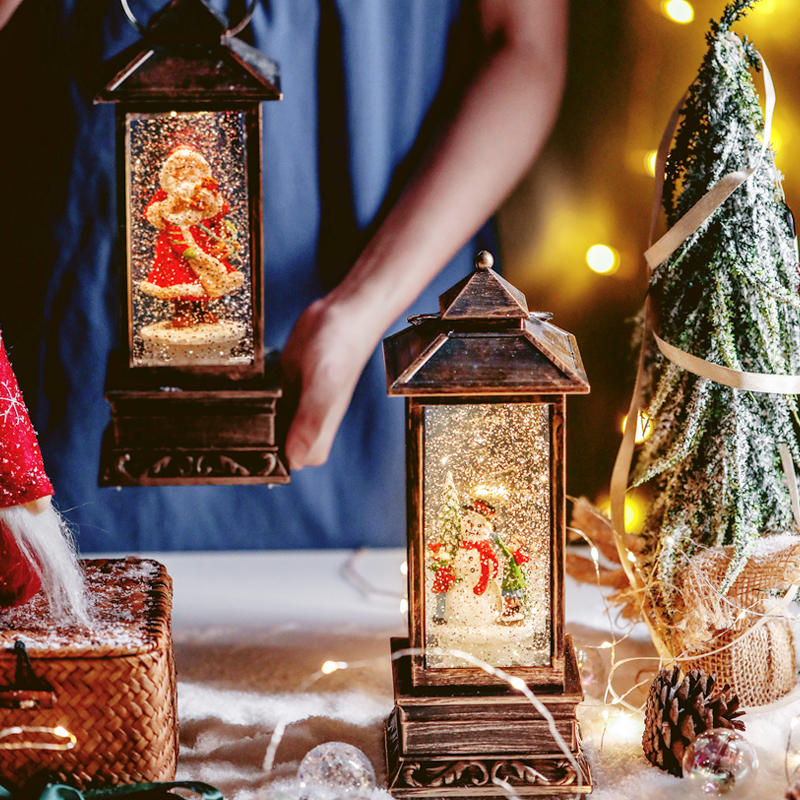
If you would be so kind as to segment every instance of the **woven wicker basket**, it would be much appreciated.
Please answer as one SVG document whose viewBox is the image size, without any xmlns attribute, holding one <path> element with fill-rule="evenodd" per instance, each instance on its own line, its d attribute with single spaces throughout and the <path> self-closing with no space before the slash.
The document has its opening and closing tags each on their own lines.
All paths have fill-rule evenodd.
<svg viewBox="0 0 800 800">
<path fill-rule="evenodd" d="M 62 781 L 80 788 L 169 779 L 174 776 L 178 750 L 175 675 L 170 624 L 172 581 L 159 563 L 131 558 L 122 560 L 97 560 L 84 562 L 95 618 L 92 628 L 59 628 L 53 624 L 41 597 L 0 615 L 0 705 L 24 706 L 15 708 L 0 708 L 0 729 L 15 726 L 51 728 L 62 727 L 76 736 L 76 746 L 70 750 L 0 749 L 0 777 L 18 786 L 39 771 L 48 771 Z M 49 683 L 55 696 L 50 708 L 44 692 L 13 692 L 19 675 L 17 641 L 23 642 L 37 680 Z"/>
</svg>

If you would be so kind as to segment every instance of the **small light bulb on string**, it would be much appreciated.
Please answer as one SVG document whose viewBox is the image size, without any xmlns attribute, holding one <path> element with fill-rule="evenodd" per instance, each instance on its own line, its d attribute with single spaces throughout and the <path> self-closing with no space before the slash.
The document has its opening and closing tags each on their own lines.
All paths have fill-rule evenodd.
<svg viewBox="0 0 800 800">
<path fill-rule="evenodd" d="M 613 647 L 613 646 L 612 642 L 606 641 L 604 641 L 600 646 L 601 649 L 609 649 Z"/>
<path fill-rule="evenodd" d="M 404 560 L 400 566 L 400 571 L 405 577 L 408 573 L 408 562 Z"/>
<path fill-rule="evenodd" d="M 329 660 L 324 662 L 321 668 L 321 672 L 326 675 L 332 674 L 332 673 L 341 669 L 346 669 L 348 666 L 347 662 L 340 662 Z"/>
<path fill-rule="evenodd" d="M 645 154 L 644 161 L 644 166 L 645 170 L 650 176 L 654 177 L 656 172 L 657 154 L 657 150 L 650 150 Z"/>
<path fill-rule="evenodd" d="M 649 416 L 644 411 L 639 411 L 637 417 L 637 423 L 634 438 L 635 443 L 639 444 L 645 441 L 651 435 L 653 428 L 653 423 Z M 623 419 L 621 427 L 624 434 L 627 427 L 627 414 Z"/>
<path fill-rule="evenodd" d="M 514 676 L 509 681 L 509 685 L 518 691 L 523 691 L 526 687 L 525 682 L 521 678 Z"/>
<path fill-rule="evenodd" d="M 668 0 L 662 4 L 662 10 L 665 16 L 676 23 L 683 24 L 690 23 L 694 18 L 694 10 L 691 4 L 685 0 Z"/>
<path fill-rule="evenodd" d="M 613 274 L 619 266 L 619 260 L 617 252 L 609 246 L 604 244 L 595 244 L 588 249 L 586 255 L 586 261 L 590 269 L 596 273 L 601 274 Z"/>
<path fill-rule="evenodd" d="M 408 599 L 404 597 L 400 601 L 399 609 L 401 614 L 407 613 L 409 609 Z"/>
</svg>

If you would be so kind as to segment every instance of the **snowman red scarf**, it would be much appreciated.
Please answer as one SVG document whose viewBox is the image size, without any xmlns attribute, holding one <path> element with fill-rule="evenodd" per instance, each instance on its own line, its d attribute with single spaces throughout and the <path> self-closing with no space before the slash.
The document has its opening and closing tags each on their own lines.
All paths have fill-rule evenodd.
<svg viewBox="0 0 800 800">
<path fill-rule="evenodd" d="M 477 550 L 480 557 L 481 574 L 478 582 L 474 585 L 473 590 L 474 594 L 479 595 L 483 595 L 487 588 L 489 580 L 496 578 L 499 570 L 499 565 L 497 556 L 491 543 L 486 540 L 463 540 L 460 546 L 463 549 L 473 549 Z"/>
<path fill-rule="evenodd" d="M 70 617 L 74 620 L 85 621 L 86 615 L 81 576 L 68 530 L 62 519 L 49 503 L 53 488 L 45 472 L 38 443 L 15 376 L 10 364 L 0 334 L 0 608 L 25 603 L 44 587 L 52 610 L 57 617 Z"/>
</svg>

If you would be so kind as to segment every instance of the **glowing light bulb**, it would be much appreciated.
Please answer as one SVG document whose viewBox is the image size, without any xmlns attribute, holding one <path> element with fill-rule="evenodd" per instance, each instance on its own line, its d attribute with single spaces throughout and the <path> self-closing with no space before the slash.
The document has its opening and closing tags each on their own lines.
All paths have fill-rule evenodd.
<svg viewBox="0 0 800 800">
<path fill-rule="evenodd" d="M 408 574 L 408 565 L 407 561 L 404 561 L 400 566 L 400 570 L 401 574 L 406 575 Z"/>
<path fill-rule="evenodd" d="M 761 2 L 756 5 L 753 10 L 759 14 L 768 15 L 772 14 L 775 10 L 777 5 L 777 0 L 761 0 Z"/>
<path fill-rule="evenodd" d="M 593 562 L 598 563 L 599 559 L 599 552 L 596 547 L 592 546 L 590 552 L 591 557 L 593 561 Z"/>
<path fill-rule="evenodd" d="M 607 245 L 597 244 L 590 247 L 586 254 L 586 261 L 589 267 L 595 272 L 601 274 L 609 274 L 615 272 L 618 265 L 618 257 L 616 251 Z"/>
<path fill-rule="evenodd" d="M 53 733 L 58 736 L 64 738 L 69 738 L 70 734 L 68 730 L 62 726 L 58 726 L 53 729 Z"/>
<path fill-rule="evenodd" d="M 629 551 L 627 554 L 627 558 L 630 562 L 635 564 L 637 559 L 636 560 L 636 555 L 632 552 Z"/>
<path fill-rule="evenodd" d="M 400 602 L 400 613 L 403 614 L 407 613 L 408 611 L 409 606 L 407 598 L 402 598 Z"/>
<path fill-rule="evenodd" d="M 657 159 L 657 150 L 652 150 L 647 152 L 644 158 L 644 164 L 646 172 L 651 176 L 655 176 L 656 167 Z"/>
<path fill-rule="evenodd" d="M 340 662 L 332 661 L 328 660 L 322 665 L 321 670 L 322 673 L 327 675 L 332 673 L 340 669 L 343 669 L 347 667 L 347 662 Z"/>
<path fill-rule="evenodd" d="M 603 719 L 607 721 L 609 717 L 609 713 L 607 709 L 604 709 L 602 713 Z"/>
<path fill-rule="evenodd" d="M 609 649 L 614 646 L 613 645 L 610 641 L 605 641 L 600 645 L 600 649 Z"/>
<path fill-rule="evenodd" d="M 512 677 L 509 682 L 510 686 L 515 689 L 519 691 L 523 691 L 526 687 L 525 682 L 521 678 L 517 677 Z"/>
<path fill-rule="evenodd" d="M 652 432 L 653 426 L 652 421 L 646 413 L 642 411 L 639 411 L 637 417 L 637 424 L 634 439 L 637 444 L 646 440 Z M 623 418 L 622 425 L 622 432 L 625 432 L 627 425 L 627 415 Z"/>
<path fill-rule="evenodd" d="M 669 19 L 680 24 L 686 24 L 692 21 L 694 17 L 694 10 L 691 4 L 685 0 L 668 0 L 662 4 L 662 11 Z"/>
</svg>

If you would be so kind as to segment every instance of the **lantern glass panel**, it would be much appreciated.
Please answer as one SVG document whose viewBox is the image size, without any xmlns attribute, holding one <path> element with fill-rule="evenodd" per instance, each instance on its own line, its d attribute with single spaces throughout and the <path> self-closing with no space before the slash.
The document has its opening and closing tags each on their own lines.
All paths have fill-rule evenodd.
<svg viewBox="0 0 800 800">
<path fill-rule="evenodd" d="M 238 110 L 126 114 L 125 127 L 128 252 L 129 339 L 132 366 L 191 366 L 252 364 L 254 359 L 251 254 L 246 154 L 247 150 L 246 112 Z"/>
<path fill-rule="evenodd" d="M 551 404 L 541 403 L 506 402 L 466 404 L 433 404 L 424 406 L 423 479 L 425 578 L 425 646 L 446 652 L 426 654 L 426 668 L 475 666 L 445 651 L 460 650 L 498 667 L 543 666 L 551 662 Z"/>
</svg>

